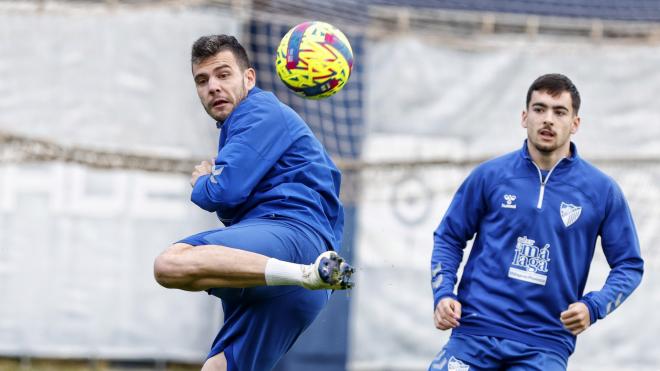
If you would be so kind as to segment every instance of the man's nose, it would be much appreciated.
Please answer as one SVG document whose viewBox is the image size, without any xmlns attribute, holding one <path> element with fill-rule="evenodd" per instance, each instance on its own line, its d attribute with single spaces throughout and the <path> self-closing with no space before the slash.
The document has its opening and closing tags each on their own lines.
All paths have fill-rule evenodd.
<svg viewBox="0 0 660 371">
<path fill-rule="evenodd" d="M 553 125 L 554 125 L 554 113 L 550 110 L 548 110 L 545 115 L 543 119 L 544 124 Z"/>
<path fill-rule="evenodd" d="M 213 78 L 210 78 L 208 86 L 211 93 L 219 93 L 222 89 L 222 87 L 219 79 L 215 78 L 211 77 Z"/>
</svg>

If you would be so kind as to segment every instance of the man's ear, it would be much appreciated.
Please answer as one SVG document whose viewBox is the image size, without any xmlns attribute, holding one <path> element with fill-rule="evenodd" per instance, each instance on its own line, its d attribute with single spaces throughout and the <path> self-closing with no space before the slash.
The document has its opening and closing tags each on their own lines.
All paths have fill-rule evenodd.
<svg viewBox="0 0 660 371">
<path fill-rule="evenodd" d="M 570 131 L 571 134 L 575 134 L 578 131 L 581 121 L 580 117 L 576 115 L 574 118 L 573 116 L 573 120 Z"/>
<path fill-rule="evenodd" d="M 245 70 L 244 75 L 245 79 L 246 87 L 247 90 L 251 90 L 256 84 L 256 72 L 253 68 L 249 68 Z"/>
</svg>

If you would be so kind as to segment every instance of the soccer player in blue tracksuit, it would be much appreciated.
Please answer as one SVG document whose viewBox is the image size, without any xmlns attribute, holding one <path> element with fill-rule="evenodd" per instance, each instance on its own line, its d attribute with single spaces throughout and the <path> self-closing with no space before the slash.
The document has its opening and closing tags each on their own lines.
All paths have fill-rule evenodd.
<svg viewBox="0 0 660 371">
<path fill-rule="evenodd" d="M 581 158 L 570 138 L 581 124 L 578 115 L 580 99 L 577 89 L 567 77 L 558 73 L 540 76 L 528 89 L 526 109 L 522 115 L 522 126 L 527 129 L 527 139 L 520 150 L 481 164 L 467 178 L 458 190 L 434 236 L 434 246 L 431 265 L 436 327 L 441 330 L 453 329 L 450 339 L 431 364 L 429 370 L 534 370 L 545 371 L 564 370 L 575 346 L 576 336 L 617 308 L 639 284 L 643 271 L 643 262 L 632 216 L 621 190 L 612 179 Z M 598 236 L 611 270 L 602 290 L 583 293 Z M 456 275 L 467 242 L 477 233 L 455 296 Z"/>
<path fill-rule="evenodd" d="M 192 47 L 192 71 L 198 95 L 207 113 L 216 120 L 221 131 L 217 156 L 212 163 L 204 161 L 192 173 L 192 201 L 203 209 L 217 214 L 225 227 L 193 235 L 174 244 L 155 259 L 154 271 L 157 281 L 165 287 L 196 291 L 205 290 L 223 301 L 224 324 L 211 346 L 203 371 L 227 370 L 254 371 L 270 370 L 316 317 L 328 301 L 331 289 L 349 289 L 352 269 L 336 252 L 340 249 L 343 226 L 343 209 L 339 199 L 340 173 L 305 123 L 292 109 L 278 101 L 274 95 L 255 87 L 255 73 L 243 48 L 234 37 L 225 35 L 203 36 Z"/>
</svg>

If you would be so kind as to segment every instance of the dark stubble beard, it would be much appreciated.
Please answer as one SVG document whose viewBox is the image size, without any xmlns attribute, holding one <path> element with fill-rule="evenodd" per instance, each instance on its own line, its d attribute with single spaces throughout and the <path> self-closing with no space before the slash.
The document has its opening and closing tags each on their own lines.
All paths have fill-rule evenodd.
<svg viewBox="0 0 660 371">
<path fill-rule="evenodd" d="M 560 148 L 564 145 L 566 141 L 564 141 L 564 142 L 551 145 L 543 145 L 538 143 L 532 142 L 532 145 L 540 152 L 545 154 L 549 154 L 555 151 Z"/>
<path fill-rule="evenodd" d="M 560 146 L 552 145 L 551 146 L 545 145 L 541 145 L 536 143 L 532 143 L 534 146 L 539 152 L 547 154 L 551 153 L 556 150 Z"/>
<path fill-rule="evenodd" d="M 234 104 L 233 110 L 229 112 L 225 118 L 216 121 L 221 125 L 223 125 L 227 117 L 229 117 L 233 111 L 238 105 L 243 100 L 247 97 L 247 94 L 245 86 L 245 78 L 243 78 L 243 83 L 241 86 L 241 90 L 240 95 L 242 98 L 236 102 Z"/>
</svg>

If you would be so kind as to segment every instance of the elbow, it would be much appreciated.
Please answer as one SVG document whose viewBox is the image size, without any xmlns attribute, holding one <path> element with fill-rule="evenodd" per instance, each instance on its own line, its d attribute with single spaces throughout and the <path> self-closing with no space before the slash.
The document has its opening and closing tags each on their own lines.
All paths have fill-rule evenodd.
<svg viewBox="0 0 660 371">
<path fill-rule="evenodd" d="M 640 256 L 635 258 L 630 258 L 620 264 L 621 271 L 627 279 L 629 283 L 630 287 L 630 291 L 634 290 L 641 283 L 644 272 L 644 261 Z M 619 267 L 613 267 L 615 269 Z"/>
<path fill-rule="evenodd" d="M 233 209 L 238 207 L 248 200 L 248 196 L 247 198 L 246 191 L 239 189 L 234 190 L 228 190 L 220 194 L 217 203 L 220 207 L 220 209 Z"/>
<path fill-rule="evenodd" d="M 637 284 L 641 283 L 642 278 L 644 273 L 644 264 L 643 260 L 640 259 L 640 262 L 638 268 L 638 282 Z"/>
<path fill-rule="evenodd" d="M 240 191 L 227 190 L 212 194 L 200 195 L 202 194 L 192 193 L 191 201 L 201 208 L 210 212 L 214 212 L 225 209 L 232 209 L 238 207 L 246 201 L 248 197 Z"/>
<path fill-rule="evenodd" d="M 637 258 L 633 260 L 635 261 L 631 264 L 633 269 L 637 274 L 638 278 L 638 281 L 641 281 L 641 279 L 644 273 L 644 260 L 640 257 Z"/>
<path fill-rule="evenodd" d="M 166 288 L 185 288 L 190 282 L 190 272 L 186 269 L 186 265 L 182 260 L 184 250 L 193 247 L 185 244 L 176 244 L 167 249 L 156 258 L 154 262 L 154 277 L 157 283 Z"/>
</svg>

